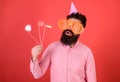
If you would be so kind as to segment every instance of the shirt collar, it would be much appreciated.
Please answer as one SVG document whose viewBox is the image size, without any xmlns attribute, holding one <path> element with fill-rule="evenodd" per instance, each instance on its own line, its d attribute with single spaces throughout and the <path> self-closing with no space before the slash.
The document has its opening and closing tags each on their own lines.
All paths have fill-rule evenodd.
<svg viewBox="0 0 120 82">
<path fill-rule="evenodd" d="M 63 47 L 68 48 L 73 48 L 77 47 L 80 42 L 79 43 L 79 39 L 75 44 L 71 46 L 67 45 L 64 44 L 60 42 L 61 43 Z"/>
</svg>

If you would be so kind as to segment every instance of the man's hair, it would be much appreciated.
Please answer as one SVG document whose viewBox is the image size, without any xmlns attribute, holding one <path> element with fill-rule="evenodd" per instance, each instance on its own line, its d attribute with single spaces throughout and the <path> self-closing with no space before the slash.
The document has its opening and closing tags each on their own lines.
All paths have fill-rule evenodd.
<svg viewBox="0 0 120 82">
<path fill-rule="evenodd" d="M 87 19 L 86 20 L 86 16 L 82 14 L 77 12 L 78 13 L 71 13 L 71 14 L 67 16 L 67 20 L 71 18 L 74 18 L 80 20 L 84 28 L 85 28 Z"/>
</svg>

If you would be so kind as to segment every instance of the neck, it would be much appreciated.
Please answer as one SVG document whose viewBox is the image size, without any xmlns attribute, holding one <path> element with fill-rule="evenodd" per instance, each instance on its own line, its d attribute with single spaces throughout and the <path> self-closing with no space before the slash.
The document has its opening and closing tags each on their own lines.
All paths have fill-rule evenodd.
<svg viewBox="0 0 120 82">
<path fill-rule="evenodd" d="M 76 43 L 78 42 L 71 44 L 70 47 L 71 49 Z"/>
</svg>

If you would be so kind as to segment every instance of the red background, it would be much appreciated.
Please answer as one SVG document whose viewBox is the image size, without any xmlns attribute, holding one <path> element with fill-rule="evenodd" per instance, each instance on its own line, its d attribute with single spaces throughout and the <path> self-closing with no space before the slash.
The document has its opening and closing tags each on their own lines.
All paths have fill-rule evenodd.
<svg viewBox="0 0 120 82">
<path fill-rule="evenodd" d="M 54 27 L 51 29 L 47 29 L 46 31 L 46 35 L 44 43 L 44 47 L 47 47 L 47 45 L 54 41 L 59 40 L 59 39 L 61 35 L 61 31 L 58 30 L 56 22 L 59 20 L 57 19 L 63 18 L 69 13 L 71 0 L 0 0 L 0 82 L 49 82 L 49 69 L 47 72 L 41 79 L 35 80 L 32 75 L 29 69 L 29 63 L 31 55 L 30 52 L 31 48 L 36 44 L 24 30 L 24 26 L 27 24 L 31 24 L 34 27 L 32 32 L 33 36 L 38 39 L 37 23 L 40 19 L 44 21 L 48 24 L 52 25 Z M 73 0 L 73 1 L 79 12 L 85 14 L 88 20 L 85 32 L 80 36 L 80 41 L 85 44 L 91 48 L 94 54 L 96 64 L 97 78 L 98 82 L 120 82 L 120 31 L 120 21 L 119 23 L 120 17 L 120 0 Z"/>
</svg>

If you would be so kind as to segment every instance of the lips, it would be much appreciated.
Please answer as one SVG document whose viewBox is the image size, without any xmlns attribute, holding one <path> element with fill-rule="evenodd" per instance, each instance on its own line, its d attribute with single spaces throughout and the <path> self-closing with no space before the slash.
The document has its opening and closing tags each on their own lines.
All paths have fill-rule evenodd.
<svg viewBox="0 0 120 82">
<path fill-rule="evenodd" d="M 64 33 L 68 36 L 72 36 L 72 32 L 71 32 L 68 30 Z"/>
</svg>

